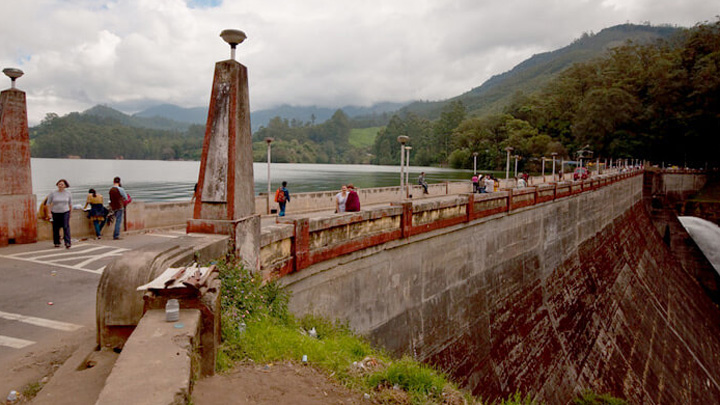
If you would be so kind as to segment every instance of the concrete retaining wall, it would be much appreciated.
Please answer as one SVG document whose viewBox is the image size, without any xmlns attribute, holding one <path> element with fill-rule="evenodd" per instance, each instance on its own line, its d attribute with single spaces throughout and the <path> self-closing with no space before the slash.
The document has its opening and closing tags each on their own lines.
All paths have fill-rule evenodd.
<svg viewBox="0 0 720 405">
<path fill-rule="evenodd" d="M 677 265 L 650 224 L 641 203 L 642 176 L 632 176 L 613 183 L 568 186 L 567 197 L 508 212 L 503 211 L 380 244 L 308 266 L 280 279 L 292 291 L 291 308 L 296 313 L 311 313 L 349 321 L 352 328 L 394 352 L 405 353 L 440 366 L 485 399 L 496 399 L 520 390 L 549 403 L 566 403 L 584 387 L 626 398 L 632 403 L 709 403 L 720 397 L 720 327 L 720 314 L 688 274 Z M 474 205 L 496 210 L 515 196 L 509 193 L 499 198 L 481 196 Z"/>
</svg>

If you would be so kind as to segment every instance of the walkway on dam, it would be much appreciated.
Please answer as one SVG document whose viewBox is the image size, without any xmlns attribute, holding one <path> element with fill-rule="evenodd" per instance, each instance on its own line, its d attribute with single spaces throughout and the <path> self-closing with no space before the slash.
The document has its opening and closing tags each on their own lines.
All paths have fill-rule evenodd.
<svg viewBox="0 0 720 405">
<path fill-rule="evenodd" d="M 185 235 L 184 230 L 173 230 L 123 235 L 123 240 L 73 240 L 72 249 L 55 249 L 51 241 L 42 241 L 32 244 L 12 245 L 0 248 L 0 366 L 0 393 L 6 393 L 13 389 L 18 390 L 29 382 L 36 382 L 46 374 L 32 375 L 59 360 L 60 352 L 78 341 L 78 335 L 95 337 L 95 315 L 97 286 L 105 266 L 118 256 L 130 250 Z"/>
</svg>

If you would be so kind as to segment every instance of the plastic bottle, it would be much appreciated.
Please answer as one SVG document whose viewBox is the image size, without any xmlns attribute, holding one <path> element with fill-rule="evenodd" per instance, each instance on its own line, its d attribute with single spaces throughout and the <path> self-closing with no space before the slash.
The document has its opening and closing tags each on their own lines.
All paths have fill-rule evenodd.
<svg viewBox="0 0 720 405">
<path fill-rule="evenodd" d="M 169 299 L 166 304 L 165 310 L 166 314 L 166 322 L 174 322 L 179 320 L 179 303 L 177 299 Z"/>
<path fill-rule="evenodd" d="M 7 402 L 8 404 L 15 403 L 18 399 L 18 392 L 14 390 L 12 390 L 7 397 Z"/>
</svg>

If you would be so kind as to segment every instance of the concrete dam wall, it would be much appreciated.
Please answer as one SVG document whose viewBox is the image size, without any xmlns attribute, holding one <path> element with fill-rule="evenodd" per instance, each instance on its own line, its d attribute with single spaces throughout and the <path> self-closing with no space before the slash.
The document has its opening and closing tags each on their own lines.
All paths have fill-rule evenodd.
<svg viewBox="0 0 720 405">
<path fill-rule="evenodd" d="M 549 403 L 567 403 L 584 388 L 607 392 L 635 403 L 715 403 L 720 396 L 720 313 L 691 275 L 686 272 L 673 257 L 652 225 L 641 201 L 643 176 L 635 176 L 593 191 L 397 240 L 316 264 L 281 279 L 293 292 L 291 307 L 296 313 L 313 313 L 349 321 L 352 328 L 390 350 L 438 365 L 469 389 L 486 399 L 500 398 L 519 390 Z"/>
</svg>

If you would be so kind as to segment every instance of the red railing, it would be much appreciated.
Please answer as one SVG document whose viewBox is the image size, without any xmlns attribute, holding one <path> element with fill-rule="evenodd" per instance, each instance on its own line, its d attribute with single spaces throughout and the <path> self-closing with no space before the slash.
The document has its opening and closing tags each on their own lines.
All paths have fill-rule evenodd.
<svg viewBox="0 0 720 405">
<path fill-rule="evenodd" d="M 352 215 L 321 219 L 315 226 L 316 230 L 311 230 L 311 223 L 309 218 L 281 220 L 281 223 L 293 224 L 294 228 L 292 239 L 291 257 L 264 270 L 276 271 L 280 276 L 304 269 L 314 264 L 335 258 L 343 255 L 389 242 L 503 213 L 507 213 L 524 208 L 585 192 L 590 192 L 626 179 L 642 174 L 642 170 L 617 174 L 606 177 L 567 183 L 557 183 L 521 189 L 507 189 L 496 193 L 459 195 L 456 200 L 447 201 L 444 205 L 425 201 L 392 203 L 390 207 L 376 208 Z M 352 237 L 352 233 L 362 232 L 361 226 L 384 218 L 393 219 L 392 226 L 375 230 L 361 237 Z M 336 243 L 323 244 L 312 239 L 322 239 L 322 232 L 338 231 L 351 236 Z M 447 213 L 431 221 L 427 221 L 428 214 L 441 211 Z M 313 242 L 319 246 L 312 247 Z M 419 209 L 415 211 L 415 204 Z"/>
</svg>

